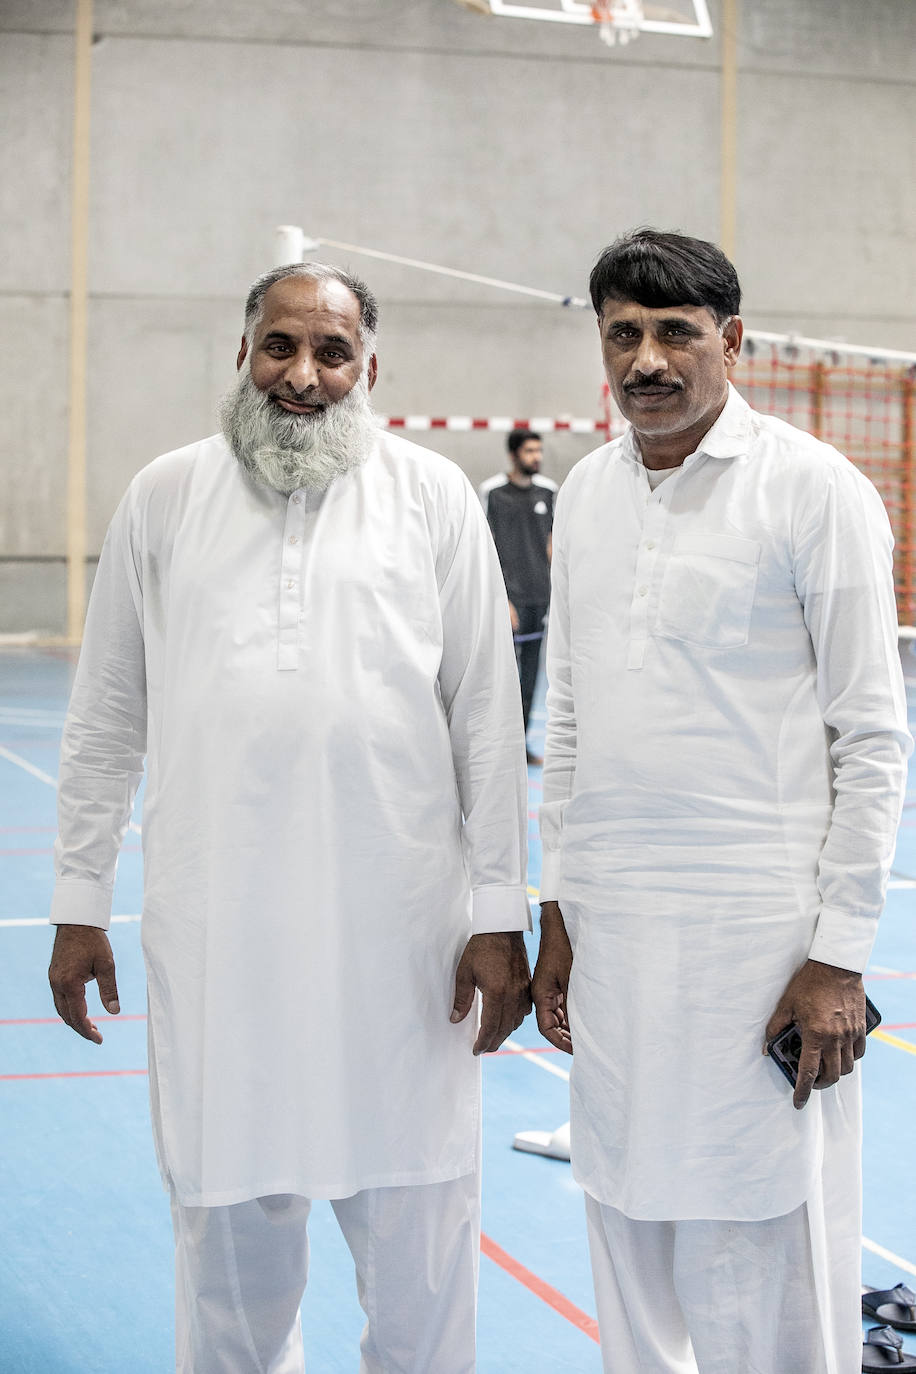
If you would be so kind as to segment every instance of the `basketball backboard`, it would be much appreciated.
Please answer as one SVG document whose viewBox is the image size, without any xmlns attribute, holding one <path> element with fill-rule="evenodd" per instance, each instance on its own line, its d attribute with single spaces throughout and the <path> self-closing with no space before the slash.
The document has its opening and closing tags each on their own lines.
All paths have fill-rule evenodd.
<svg viewBox="0 0 916 1374">
<path fill-rule="evenodd" d="M 666 34 L 684 37 L 710 38 L 713 32 L 706 0 L 667 0 L 663 3 L 653 3 L 649 0 L 606 0 L 602 3 L 584 3 L 580 0 L 542 0 L 536 4 L 517 3 L 513 0 L 457 0 L 467 8 L 499 17 L 584 25 L 597 25 L 634 36 L 640 32 Z"/>
</svg>

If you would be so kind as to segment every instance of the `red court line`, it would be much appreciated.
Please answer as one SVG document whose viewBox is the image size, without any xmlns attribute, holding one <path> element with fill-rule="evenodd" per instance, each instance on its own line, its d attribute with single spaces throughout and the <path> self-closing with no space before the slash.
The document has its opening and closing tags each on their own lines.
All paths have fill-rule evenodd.
<svg viewBox="0 0 916 1374">
<path fill-rule="evenodd" d="M 522 1265 L 486 1235 L 481 1234 L 481 1252 L 585 1334 L 598 1344 L 599 1338 L 597 1321 L 577 1307 L 561 1293 Z"/>
<path fill-rule="evenodd" d="M 147 1075 L 148 1069 L 123 1069 L 121 1070 L 107 1070 L 17 1074 L 0 1074 L 0 1081 L 15 1081 L 98 1077 L 119 1076 L 128 1076 Z"/>
<path fill-rule="evenodd" d="M 891 1023 L 887 1024 L 882 1022 L 881 1028 L 886 1031 L 898 1031 L 906 1029 L 916 1029 L 916 1022 L 908 1023 Z"/>
<path fill-rule="evenodd" d="M 43 847 L 41 848 L 8 848 L 0 849 L 0 857 L 15 857 L 45 855 L 51 855 L 54 851 L 53 847 Z"/>
<path fill-rule="evenodd" d="M 903 971 L 905 972 L 881 973 L 871 973 L 867 972 L 862 976 L 867 980 L 874 980 L 879 981 L 907 979 L 916 979 L 916 971 Z"/>
</svg>

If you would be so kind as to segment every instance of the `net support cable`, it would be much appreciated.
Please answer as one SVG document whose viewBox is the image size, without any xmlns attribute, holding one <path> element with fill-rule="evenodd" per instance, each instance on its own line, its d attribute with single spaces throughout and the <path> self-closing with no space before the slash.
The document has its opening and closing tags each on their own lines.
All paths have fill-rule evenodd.
<svg viewBox="0 0 916 1374">
<path fill-rule="evenodd" d="M 276 229 L 275 262 L 277 266 L 302 260 L 304 254 L 313 252 L 322 246 L 481 285 L 528 296 L 575 309 L 588 309 L 591 303 L 582 297 L 548 291 L 451 267 L 431 263 L 373 248 L 340 241 L 320 236 L 307 236 L 301 227 L 283 224 Z M 827 354 L 849 354 L 877 362 L 887 361 L 916 366 L 916 352 L 849 344 L 841 341 L 821 339 L 791 333 L 781 334 L 746 328 L 743 339 L 752 346 L 767 344 L 790 350 L 806 349 Z"/>
</svg>

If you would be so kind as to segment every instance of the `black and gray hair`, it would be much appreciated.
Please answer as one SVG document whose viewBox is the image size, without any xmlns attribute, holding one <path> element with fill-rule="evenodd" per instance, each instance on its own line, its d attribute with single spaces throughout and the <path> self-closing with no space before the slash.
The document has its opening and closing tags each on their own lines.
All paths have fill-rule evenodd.
<svg viewBox="0 0 916 1374">
<path fill-rule="evenodd" d="M 673 232 L 665 232 L 646 227 L 638 229 L 617 239 L 601 253 L 592 271 L 589 282 L 590 295 L 596 313 L 600 316 L 606 299 L 629 300 L 649 308 L 685 305 L 704 307 L 709 310 L 720 329 L 731 318 L 740 312 L 741 289 L 735 268 L 719 247 L 712 242 Z"/>
<path fill-rule="evenodd" d="M 360 310 L 359 335 L 367 356 L 374 351 L 378 322 L 378 303 L 370 288 L 358 277 L 340 268 L 315 261 L 305 261 L 276 267 L 257 278 L 249 290 L 245 304 L 244 333 L 249 342 L 262 316 L 265 295 L 271 286 L 286 278 L 295 276 L 314 281 L 336 280 L 349 289 L 359 302 Z"/>
</svg>

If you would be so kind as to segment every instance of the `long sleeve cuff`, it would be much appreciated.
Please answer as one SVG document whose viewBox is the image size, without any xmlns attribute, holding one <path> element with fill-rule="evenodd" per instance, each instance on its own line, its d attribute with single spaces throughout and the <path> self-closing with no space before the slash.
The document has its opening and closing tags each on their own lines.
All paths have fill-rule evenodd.
<svg viewBox="0 0 916 1374">
<path fill-rule="evenodd" d="M 826 964 L 856 972 L 863 972 L 869 960 L 877 929 L 876 918 L 856 916 L 840 909 L 824 906 L 821 911 L 812 944 L 809 951 L 809 958 Z"/>
<path fill-rule="evenodd" d="M 542 862 L 539 899 L 542 903 L 548 901 L 559 901 L 559 895 L 561 860 L 561 849 L 550 849 L 545 846 L 542 850 Z"/>
<path fill-rule="evenodd" d="M 475 889 L 472 895 L 472 934 L 480 934 L 519 930 L 526 931 L 532 928 L 530 908 L 526 889 L 522 887 L 508 887 L 488 886 Z"/>
<path fill-rule="evenodd" d="M 105 930 L 109 929 L 111 918 L 112 889 L 87 879 L 67 878 L 58 881 L 53 892 L 49 920 L 54 925 L 71 924 L 91 926 Z"/>
</svg>

